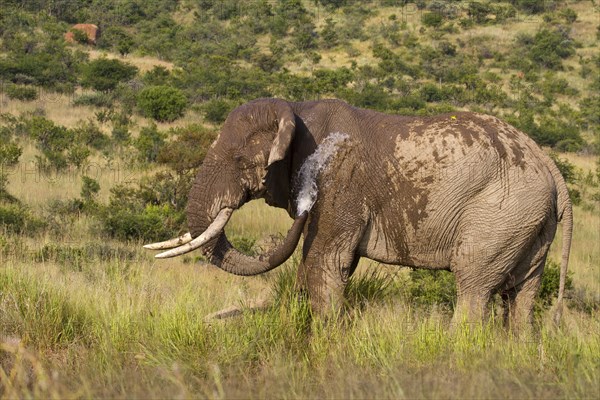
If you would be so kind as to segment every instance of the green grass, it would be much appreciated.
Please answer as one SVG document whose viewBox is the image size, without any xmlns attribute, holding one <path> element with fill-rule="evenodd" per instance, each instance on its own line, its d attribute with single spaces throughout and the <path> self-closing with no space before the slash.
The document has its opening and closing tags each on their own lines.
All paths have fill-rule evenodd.
<svg viewBox="0 0 600 400">
<path fill-rule="evenodd" d="M 447 272 L 435 277 L 363 260 L 347 288 L 345 313 L 339 318 L 326 321 L 311 318 L 308 302 L 294 291 L 295 272 L 300 256 L 299 249 L 283 267 L 259 277 L 235 277 L 209 266 L 190 262 L 190 256 L 158 262 L 136 242 L 121 242 L 96 236 L 92 217 L 80 216 L 65 226 L 60 235 L 41 233 L 31 236 L 13 233 L 0 235 L 0 398 L 128 397 L 275 398 L 556 398 L 596 398 L 600 393 L 600 335 L 598 266 L 600 262 L 597 206 L 590 202 L 591 187 L 582 205 L 575 208 L 575 228 L 570 269 L 573 273 L 574 291 L 569 294 L 562 325 L 556 329 L 551 322 L 551 309 L 537 313 L 535 335 L 514 337 L 503 328 L 497 309 L 488 323 L 462 326 L 453 331 L 449 328 L 454 295 Z M 259 201 L 250 203 L 235 213 L 226 231 L 247 251 L 256 251 L 274 235 L 285 233 L 292 221 L 283 213 Z M 19 183 L 36 190 L 37 198 L 29 203 L 34 213 L 59 192 L 78 194 L 81 180 L 59 178 L 52 187 L 29 181 L 13 181 L 10 191 Z M 206 314 L 260 297 L 271 297 L 274 303 L 265 311 L 247 312 L 234 319 L 205 322 Z M 576 165 L 587 170 L 593 165 L 587 158 L 570 157 Z M 550 257 L 560 259 L 560 229 Z"/>
<path fill-rule="evenodd" d="M 293 292 L 296 258 L 266 277 L 237 278 L 205 266 L 154 261 L 133 243 L 125 253 L 115 242 L 103 245 L 114 250 L 91 244 L 81 246 L 57 245 L 64 253 L 30 242 L 15 247 L 11 241 L 3 246 L 0 274 L 0 331 L 4 336 L 0 358 L 3 397 L 203 397 L 318 398 L 511 397 L 595 397 L 598 393 L 600 341 L 598 315 L 569 310 L 560 329 L 550 325 L 548 311 L 538 318 L 538 334 L 523 339 L 510 336 L 495 319 L 484 325 L 464 325 L 452 333 L 449 329 L 450 313 L 445 309 L 417 306 L 400 293 L 406 275 L 384 274 L 370 267 L 361 272 L 346 290 L 350 305 L 342 318 L 326 321 L 311 318 L 308 303 Z M 276 301 L 267 311 L 246 313 L 240 318 L 204 323 L 204 316 L 224 306 L 237 303 L 270 290 Z"/>
</svg>

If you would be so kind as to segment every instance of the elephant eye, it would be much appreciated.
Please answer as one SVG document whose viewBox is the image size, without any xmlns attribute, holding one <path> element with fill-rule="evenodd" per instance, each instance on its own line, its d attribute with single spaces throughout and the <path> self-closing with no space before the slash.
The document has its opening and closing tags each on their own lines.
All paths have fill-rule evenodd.
<svg viewBox="0 0 600 400">
<path fill-rule="evenodd" d="M 255 163 L 251 161 L 247 160 L 244 159 L 241 154 L 238 154 L 234 155 L 234 160 L 240 170 L 245 170 L 250 169 L 255 167 Z"/>
</svg>

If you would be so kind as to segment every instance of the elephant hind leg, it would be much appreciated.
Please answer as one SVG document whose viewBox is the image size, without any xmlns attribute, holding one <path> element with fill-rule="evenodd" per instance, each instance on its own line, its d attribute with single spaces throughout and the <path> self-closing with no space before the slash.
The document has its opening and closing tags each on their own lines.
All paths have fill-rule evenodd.
<svg viewBox="0 0 600 400">
<path fill-rule="evenodd" d="M 467 292 L 463 291 L 458 296 L 451 324 L 453 328 L 465 323 L 469 324 L 482 322 L 486 319 L 487 313 L 487 306 L 490 299 L 490 292 L 472 291 Z"/>
<path fill-rule="evenodd" d="M 489 242 L 479 242 L 472 240 L 463 240 L 456 252 L 451 265 L 451 269 L 455 274 L 457 290 L 457 300 L 451 325 L 455 326 L 460 323 L 481 323 L 488 317 L 488 304 L 492 294 L 500 288 L 506 279 L 507 272 L 514 269 L 519 260 L 511 251 L 507 251 L 508 245 L 494 245 L 498 242 L 493 240 L 492 233 L 488 234 Z M 482 237 L 483 233 L 470 233 L 469 237 Z"/>
<path fill-rule="evenodd" d="M 541 284 L 541 278 L 546 261 L 549 248 L 554 236 L 556 227 L 550 219 L 540 232 L 529 250 L 524 256 L 515 269 L 510 274 L 503 287 L 502 296 L 504 300 L 504 304 L 505 326 L 516 332 L 528 330 L 533 326 L 533 310 L 537 293 Z"/>
<path fill-rule="evenodd" d="M 516 287 L 503 292 L 502 296 L 504 301 L 504 321 L 506 328 L 517 334 L 525 333 L 530 331 L 533 325 L 533 311 L 536 295 L 539 289 L 541 282 L 541 277 L 545 260 L 545 258 L 528 278 Z"/>
</svg>

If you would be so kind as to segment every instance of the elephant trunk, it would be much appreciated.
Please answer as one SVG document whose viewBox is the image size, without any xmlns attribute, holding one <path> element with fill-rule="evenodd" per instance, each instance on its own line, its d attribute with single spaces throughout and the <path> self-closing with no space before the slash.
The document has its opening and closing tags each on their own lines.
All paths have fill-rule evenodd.
<svg viewBox="0 0 600 400">
<path fill-rule="evenodd" d="M 298 243 L 307 219 L 308 213 L 304 213 L 295 218 L 293 224 L 286 236 L 273 250 L 266 254 L 259 255 L 258 257 L 252 257 L 239 252 L 228 240 L 224 232 L 219 236 L 213 248 L 209 250 L 211 263 L 212 263 L 225 271 L 236 275 L 245 276 L 257 275 L 271 270 L 277 267 L 287 260 L 294 251 Z"/>
<path fill-rule="evenodd" d="M 225 167 L 223 162 L 219 162 L 217 158 L 211 155 L 206 158 L 193 186 L 189 198 L 187 212 L 190 235 L 186 239 L 195 238 L 190 242 L 179 247 L 182 251 L 173 250 L 159 255 L 159 258 L 179 255 L 199 247 L 204 255 L 208 257 L 211 263 L 230 273 L 245 276 L 261 274 L 278 266 L 289 258 L 297 246 L 307 218 L 307 213 L 297 216 L 292 227 L 282 242 L 270 252 L 256 257 L 250 257 L 238 251 L 228 240 L 223 229 L 232 211 L 239 208 L 247 201 L 248 197 L 235 172 Z M 164 243 L 181 243 L 178 239 Z M 214 235 L 208 232 L 212 230 L 217 230 Z M 162 248 L 159 243 L 155 248 Z"/>
</svg>

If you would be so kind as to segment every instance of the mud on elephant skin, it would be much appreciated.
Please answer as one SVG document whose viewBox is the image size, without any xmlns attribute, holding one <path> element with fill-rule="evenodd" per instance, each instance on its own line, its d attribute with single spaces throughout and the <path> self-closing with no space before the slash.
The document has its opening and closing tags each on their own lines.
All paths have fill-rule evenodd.
<svg viewBox="0 0 600 400">
<path fill-rule="evenodd" d="M 297 280 L 299 287 L 308 293 L 314 310 L 321 312 L 341 304 L 344 288 L 361 256 L 390 264 L 452 271 L 456 277 L 458 296 L 453 320 L 482 318 L 491 295 L 499 292 L 505 301 L 507 323 L 520 325 L 531 321 L 533 304 L 548 251 L 560 220 L 565 221 L 558 311 L 561 307 L 572 232 L 572 208 L 564 181 L 554 163 L 528 136 L 495 117 L 469 112 L 461 112 L 430 117 L 396 116 L 355 108 L 337 99 L 295 103 L 277 99 L 259 99 L 238 107 L 229 115 L 198 173 L 189 197 L 187 215 L 190 232 L 183 237 L 147 246 L 152 249 L 172 249 L 156 256 L 162 258 L 176 256 L 199 248 L 219 268 L 238 275 L 256 275 L 276 267 L 290 257 L 303 233 L 304 245 Z M 295 221 L 287 236 L 271 253 L 255 257 L 244 256 L 230 244 L 223 230 L 232 212 L 255 198 L 264 198 L 269 205 L 285 209 Z"/>
</svg>

